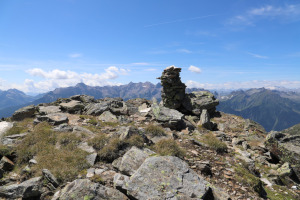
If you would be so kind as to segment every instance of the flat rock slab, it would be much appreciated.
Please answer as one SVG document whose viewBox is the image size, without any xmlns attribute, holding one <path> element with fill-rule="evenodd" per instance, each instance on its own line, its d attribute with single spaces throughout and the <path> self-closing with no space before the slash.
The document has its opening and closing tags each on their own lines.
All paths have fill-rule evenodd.
<svg viewBox="0 0 300 200">
<path fill-rule="evenodd" d="M 59 106 L 39 106 L 38 109 L 39 109 L 39 113 L 42 115 L 52 114 L 53 113 L 57 113 L 61 112 L 61 110 Z"/>
<path fill-rule="evenodd" d="M 188 166 L 184 161 L 176 157 L 168 156 L 160 156 L 158 157 L 151 157 L 147 158 L 144 162 L 139 168 L 130 178 L 126 185 L 127 194 L 132 197 L 136 199 L 181 199 L 189 199 L 193 198 L 198 199 L 208 199 L 207 196 L 211 194 L 211 189 L 208 187 L 209 183 L 203 178 L 198 175 L 192 170 Z"/>
<path fill-rule="evenodd" d="M 91 199 L 95 200 L 110 199 L 123 200 L 127 200 L 128 198 L 123 194 L 117 190 L 112 188 L 109 188 L 105 186 L 98 183 L 91 182 L 90 180 L 86 179 L 78 179 L 66 185 L 62 190 L 58 198 L 56 199 L 63 200 L 67 199 L 70 200 L 76 200 L 80 199 L 85 200 Z"/>
<path fill-rule="evenodd" d="M 0 122 L 0 137 L 7 131 L 11 128 L 13 127 L 13 123 L 4 121 Z"/>
<path fill-rule="evenodd" d="M 41 122 L 42 121 L 46 121 L 54 125 L 60 125 L 58 124 L 68 123 L 69 120 L 68 119 L 67 115 L 62 113 L 54 113 L 50 114 L 36 117 L 38 118 L 36 119 Z"/>
</svg>

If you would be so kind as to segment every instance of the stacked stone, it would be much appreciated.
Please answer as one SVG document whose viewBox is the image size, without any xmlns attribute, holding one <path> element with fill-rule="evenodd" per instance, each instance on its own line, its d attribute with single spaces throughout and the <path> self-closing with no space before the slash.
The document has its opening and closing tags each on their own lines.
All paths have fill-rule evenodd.
<svg viewBox="0 0 300 200">
<path fill-rule="evenodd" d="M 161 83 L 163 87 L 161 95 L 163 102 L 164 106 L 173 109 L 177 109 L 180 107 L 185 96 L 185 92 L 186 84 L 182 83 L 179 75 L 181 71 L 181 68 L 178 68 L 174 66 L 169 66 L 171 67 L 168 67 L 163 71 L 162 76 L 157 79 L 161 79 Z"/>
</svg>

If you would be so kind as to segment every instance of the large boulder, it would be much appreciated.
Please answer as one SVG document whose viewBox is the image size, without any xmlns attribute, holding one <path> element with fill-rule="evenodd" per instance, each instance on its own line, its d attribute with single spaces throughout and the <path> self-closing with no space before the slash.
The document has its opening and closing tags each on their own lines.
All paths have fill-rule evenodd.
<svg viewBox="0 0 300 200">
<path fill-rule="evenodd" d="M 126 185 L 127 194 L 135 199 L 202 199 L 210 199 L 212 194 L 212 190 L 208 187 L 209 183 L 205 179 L 198 175 L 192 170 L 188 166 L 185 162 L 180 159 L 176 157 L 168 156 L 161 156 L 159 157 L 151 157 L 147 158 L 144 162 L 139 168 L 130 178 Z"/>
<path fill-rule="evenodd" d="M 104 111 L 108 111 L 109 109 L 109 103 L 107 102 L 101 102 L 99 103 L 91 103 L 86 106 L 85 106 L 84 110 L 84 114 L 90 115 L 94 115 L 96 116 L 101 115 Z"/>
<path fill-rule="evenodd" d="M 83 111 L 84 105 L 82 102 L 76 100 L 72 100 L 70 101 L 65 103 L 61 103 L 59 104 L 61 109 L 64 111 L 68 112 L 69 113 L 81 113 L 82 109 Z"/>
<path fill-rule="evenodd" d="M 112 163 L 112 165 L 124 174 L 129 175 L 133 175 L 137 169 L 141 166 L 145 159 L 149 157 L 151 154 L 155 154 L 155 152 L 151 151 L 152 150 L 146 148 L 144 149 L 140 149 L 134 146 L 130 150 L 125 153 L 123 157 L 119 158 Z"/>
<path fill-rule="evenodd" d="M 95 200 L 110 199 L 127 200 L 128 198 L 123 194 L 117 190 L 112 188 L 107 187 L 98 183 L 91 182 L 90 180 L 86 179 L 78 179 L 68 184 L 62 189 L 58 198 L 55 199 L 60 200 L 66 200 L 64 199 L 72 200 L 76 200 L 80 199 L 85 200 L 91 199 Z"/>
<path fill-rule="evenodd" d="M 31 106 L 28 106 L 21 108 L 14 112 L 14 114 L 12 116 L 12 120 L 17 121 L 22 121 L 23 119 L 33 117 L 35 113 L 36 109 L 37 108 L 33 105 L 29 105 Z"/>
<path fill-rule="evenodd" d="M 69 120 L 67 115 L 63 113 L 50 113 L 52 114 L 37 116 L 37 117 L 34 122 L 36 123 L 40 123 L 40 122 L 44 121 L 48 122 L 53 125 L 58 125 L 66 123 L 68 123 Z"/>
<path fill-rule="evenodd" d="M 202 111 L 202 110 L 206 109 L 210 115 L 213 115 L 215 111 L 216 107 L 219 103 L 219 100 L 215 99 L 214 95 L 211 93 L 207 91 L 197 91 L 199 92 L 194 92 L 187 94 L 186 95 L 183 101 L 183 106 L 187 111 L 191 112 L 196 115 L 200 115 Z"/>
<path fill-rule="evenodd" d="M 174 66 L 169 66 L 163 71 L 162 76 L 157 79 L 161 79 L 161 84 L 163 87 L 161 94 L 162 100 L 165 107 L 173 109 L 177 109 L 181 107 L 182 102 L 185 97 L 185 90 L 186 86 L 185 84 L 181 82 L 180 76 L 181 68 L 178 68 Z"/>
<path fill-rule="evenodd" d="M 106 111 L 102 113 L 98 118 L 98 120 L 102 121 L 103 122 L 112 122 L 117 123 L 118 121 L 117 117 L 109 111 Z"/>
<path fill-rule="evenodd" d="M 41 115 L 45 115 L 54 113 L 58 113 L 62 111 L 61 110 L 59 106 L 40 106 L 39 105 L 38 110 Z"/>
<path fill-rule="evenodd" d="M 179 129 L 183 122 L 182 120 L 184 115 L 180 112 L 174 109 L 172 109 L 162 106 L 157 105 L 157 104 L 154 100 L 153 103 L 151 107 L 151 110 L 155 119 L 159 122 L 163 124 L 165 126 L 172 128 Z"/>
<path fill-rule="evenodd" d="M 2 186 L 0 188 L 0 197 L 6 198 L 7 199 L 15 199 L 19 198 L 26 199 L 35 199 L 41 195 L 42 191 L 42 184 L 41 177 L 36 177 L 31 179 L 30 179 L 19 184 L 15 184 Z"/>
</svg>

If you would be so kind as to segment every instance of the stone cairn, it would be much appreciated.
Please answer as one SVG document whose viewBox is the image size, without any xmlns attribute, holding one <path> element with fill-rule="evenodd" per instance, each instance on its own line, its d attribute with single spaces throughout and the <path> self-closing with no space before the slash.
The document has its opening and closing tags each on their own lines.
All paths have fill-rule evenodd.
<svg viewBox="0 0 300 200">
<path fill-rule="evenodd" d="M 163 72 L 161 77 L 157 78 L 161 80 L 161 83 L 163 87 L 161 94 L 162 99 L 164 106 L 173 109 L 179 109 L 185 97 L 185 90 L 186 86 L 183 82 L 182 84 L 180 76 L 181 69 L 174 66 L 171 66 L 166 68 Z"/>
</svg>

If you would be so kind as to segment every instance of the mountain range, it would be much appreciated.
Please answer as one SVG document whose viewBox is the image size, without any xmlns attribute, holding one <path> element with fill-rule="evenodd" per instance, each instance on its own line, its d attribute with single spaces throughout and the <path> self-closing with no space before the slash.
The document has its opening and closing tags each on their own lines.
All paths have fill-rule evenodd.
<svg viewBox="0 0 300 200">
<path fill-rule="evenodd" d="M 221 111 L 241 116 L 245 118 L 251 119 L 259 123 L 268 131 L 275 130 L 279 131 L 285 129 L 294 125 L 300 122 L 300 93 L 293 92 L 289 91 L 283 91 L 271 90 L 263 88 L 258 89 L 251 89 L 244 91 L 243 90 L 235 91 L 230 94 L 226 96 L 219 98 L 221 102 L 217 109 Z"/>
<path fill-rule="evenodd" d="M 254 120 L 262 125 L 267 131 L 274 130 L 279 131 L 300 123 L 300 92 L 281 89 L 275 90 L 260 88 L 261 89 L 238 90 L 230 93 L 227 91 L 223 92 L 220 90 L 214 92 L 215 96 L 220 100 L 220 104 L 216 110 L 237 115 Z M 160 100 L 162 87 L 160 83 L 154 84 L 149 82 L 139 83 L 131 83 L 119 86 L 106 86 L 102 87 L 98 86 L 88 86 L 83 83 L 79 83 L 75 86 L 63 88 L 59 88 L 44 94 L 33 97 L 15 89 L 11 89 L 6 91 L 0 91 L 0 117 L 8 117 L 12 115 L 14 111 L 24 106 L 32 104 L 37 105 L 41 103 L 49 103 L 54 101 L 59 98 L 65 98 L 79 94 L 83 94 L 93 96 L 97 99 L 108 97 L 120 97 L 126 100 L 134 98 L 140 98 L 151 99 L 154 97 Z M 187 88 L 186 92 L 205 90 L 200 88 Z"/>
</svg>

